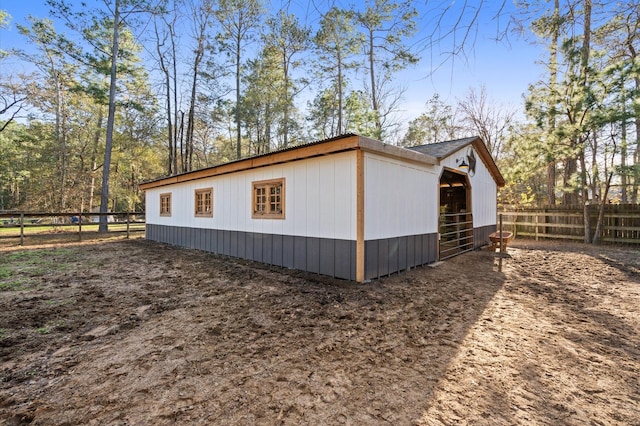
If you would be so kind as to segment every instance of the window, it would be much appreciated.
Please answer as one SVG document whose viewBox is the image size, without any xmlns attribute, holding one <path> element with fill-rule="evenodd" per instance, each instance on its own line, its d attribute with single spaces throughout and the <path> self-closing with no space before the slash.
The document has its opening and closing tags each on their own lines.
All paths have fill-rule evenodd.
<svg viewBox="0 0 640 426">
<path fill-rule="evenodd" d="M 281 179 L 253 182 L 252 187 L 253 187 L 252 218 L 278 219 L 285 219 L 285 178 Z"/>
<path fill-rule="evenodd" d="M 171 216 L 171 193 L 163 193 L 165 194 L 160 194 L 160 216 Z"/>
<path fill-rule="evenodd" d="M 205 189 L 199 189 L 195 191 L 195 216 L 200 217 L 213 217 L 213 188 L 207 188 Z"/>
</svg>

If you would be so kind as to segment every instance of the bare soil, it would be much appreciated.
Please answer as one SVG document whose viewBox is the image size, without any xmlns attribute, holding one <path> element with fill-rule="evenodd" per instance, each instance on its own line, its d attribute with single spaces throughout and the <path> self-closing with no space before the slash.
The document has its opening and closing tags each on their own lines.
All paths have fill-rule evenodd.
<svg viewBox="0 0 640 426">
<path fill-rule="evenodd" d="M 77 425 L 214 424 L 218 425 L 333 424 L 358 425 L 426 425 L 457 424 L 490 425 L 640 425 L 640 253 L 637 249 L 514 240 L 501 264 L 495 252 L 483 250 L 462 255 L 434 267 L 422 267 L 363 285 L 160 244 L 139 239 L 0 249 L 0 316 L 0 424 Z"/>
</svg>

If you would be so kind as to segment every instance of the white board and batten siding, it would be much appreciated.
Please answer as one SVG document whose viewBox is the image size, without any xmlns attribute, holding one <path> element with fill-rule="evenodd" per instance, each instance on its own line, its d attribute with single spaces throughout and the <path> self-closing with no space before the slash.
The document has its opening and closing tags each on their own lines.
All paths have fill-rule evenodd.
<svg viewBox="0 0 640 426">
<path fill-rule="evenodd" d="M 375 240 L 389 238 L 433 233 L 437 233 L 438 219 L 437 193 L 438 187 L 438 168 L 434 166 L 429 166 L 406 162 L 371 153 L 366 153 L 364 166 L 365 182 L 365 240 Z"/>
<path fill-rule="evenodd" d="M 315 273 L 353 280 L 363 281 L 436 261 L 438 256 L 440 178 L 444 168 L 459 171 L 456 159 L 465 157 L 470 145 L 440 159 L 427 155 L 421 159 L 417 154 L 354 135 L 346 135 L 322 144 L 311 144 L 296 151 L 277 153 L 254 160 L 243 160 L 227 168 L 223 166 L 146 184 L 147 238 L 158 241 Z M 483 163 L 482 156 L 476 153 L 476 171 L 469 179 L 471 186 L 471 211 L 473 215 L 474 238 L 481 242 L 496 223 L 497 185 L 502 179 L 495 167 Z M 284 218 L 252 218 L 253 182 L 284 179 Z M 213 217 L 199 217 L 195 216 L 195 191 L 213 187 Z M 160 197 L 171 192 L 171 216 L 160 216 Z"/>
<path fill-rule="evenodd" d="M 177 227 L 212 229 L 282 235 L 349 240 L 356 240 L 356 151 L 342 153 L 254 169 L 150 189 L 146 190 L 147 223 Z M 285 219 L 252 219 L 252 182 L 285 178 Z M 195 217 L 195 190 L 213 187 L 213 217 Z M 172 201 L 172 216 L 160 216 L 160 194 L 171 193 Z"/>
<path fill-rule="evenodd" d="M 478 228 L 496 224 L 497 212 L 497 185 L 489 170 L 482 160 L 478 153 L 474 152 L 476 159 L 477 159 L 475 173 L 468 176 L 471 187 L 471 211 L 473 215 L 473 224 L 474 228 Z M 459 170 L 459 167 L 455 160 L 459 158 L 466 158 L 467 147 L 445 158 L 441 162 L 441 166 L 455 170 Z"/>
</svg>

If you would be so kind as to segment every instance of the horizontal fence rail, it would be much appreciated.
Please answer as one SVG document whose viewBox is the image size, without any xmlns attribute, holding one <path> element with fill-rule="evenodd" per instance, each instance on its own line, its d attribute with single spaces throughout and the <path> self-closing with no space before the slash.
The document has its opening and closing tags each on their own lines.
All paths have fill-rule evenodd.
<svg viewBox="0 0 640 426">
<path fill-rule="evenodd" d="M 126 233 L 126 238 L 130 237 L 131 233 L 145 231 L 145 212 L 85 213 L 18 212 L 12 211 L 10 212 L 0 212 L 0 239 L 19 239 L 19 244 L 24 245 L 25 238 L 37 236 L 42 237 L 64 234 L 77 234 L 78 241 L 82 241 L 83 234 L 98 233 L 99 222 L 101 217 L 107 217 L 108 233 Z"/>
<path fill-rule="evenodd" d="M 585 234 L 584 217 L 584 209 L 580 206 L 556 206 L 544 208 L 501 212 L 505 229 L 513 232 L 517 236 L 539 239 L 559 239 L 584 241 Z M 606 205 L 601 230 L 601 241 L 608 243 L 636 245 L 640 244 L 640 205 L 626 205 Z M 591 204 L 588 208 L 590 221 L 591 237 L 595 235 L 600 206 Z"/>
</svg>

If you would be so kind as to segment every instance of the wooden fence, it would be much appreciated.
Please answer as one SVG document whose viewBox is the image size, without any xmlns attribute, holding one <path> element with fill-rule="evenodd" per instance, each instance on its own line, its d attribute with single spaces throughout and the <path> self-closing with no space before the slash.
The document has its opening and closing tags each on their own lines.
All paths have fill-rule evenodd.
<svg viewBox="0 0 640 426">
<path fill-rule="evenodd" d="M 82 241 L 83 235 L 98 233 L 98 223 L 101 216 L 107 216 L 109 233 L 125 233 L 128 239 L 132 233 L 145 232 L 145 212 L 93 213 L 52 213 L 11 211 L 13 212 L 0 212 L 0 239 L 19 239 L 19 244 L 24 245 L 25 238 L 34 237 L 44 238 L 62 234 L 66 235 L 77 234 L 77 240 Z"/>
<path fill-rule="evenodd" d="M 584 241 L 584 211 L 582 206 L 555 206 L 537 209 L 526 209 L 515 211 L 502 211 L 503 225 L 505 230 L 514 232 L 516 236 L 521 236 L 538 239 L 560 239 Z M 601 238 L 602 242 L 621 244 L 640 244 L 640 205 L 606 205 L 605 210 Z M 591 205 L 589 211 L 592 239 L 595 232 L 600 206 Z"/>
</svg>

